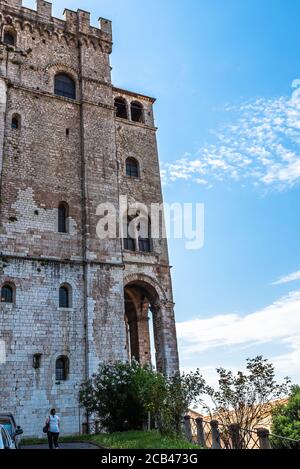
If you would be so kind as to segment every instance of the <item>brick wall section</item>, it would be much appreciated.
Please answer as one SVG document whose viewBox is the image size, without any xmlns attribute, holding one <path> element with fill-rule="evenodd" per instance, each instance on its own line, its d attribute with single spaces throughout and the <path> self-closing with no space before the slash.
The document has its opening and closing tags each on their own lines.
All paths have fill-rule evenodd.
<svg viewBox="0 0 300 469">
<path fill-rule="evenodd" d="M 13 305 L 0 303 L 0 340 L 6 341 L 7 363 L 0 366 L 0 410 L 12 411 L 28 435 L 40 436 L 44 418 L 52 406 L 57 407 L 63 423 L 62 433 L 78 433 L 86 416 L 79 410 L 77 397 L 79 384 L 93 373 L 102 362 L 128 359 L 128 352 L 124 313 L 124 288 L 129 284 L 143 285 L 151 298 L 156 329 L 157 363 L 167 374 L 178 370 L 178 360 L 171 279 L 166 240 L 154 240 L 154 253 L 149 254 L 125 252 L 119 239 L 99 240 L 95 230 L 100 217 L 95 214 L 98 204 L 109 202 L 118 208 L 119 194 L 149 205 L 162 199 L 153 111 L 153 99 L 115 88 L 111 83 L 110 55 L 112 47 L 111 21 L 100 18 L 99 29 L 91 26 L 89 12 L 65 10 L 65 21 L 52 17 L 51 3 L 37 0 L 37 11 L 23 7 L 21 0 L 0 1 L 0 197 L 0 285 L 9 282 L 15 285 L 15 300 Z M 145 125 L 115 118 L 114 101 L 115 96 L 123 96 L 129 106 L 134 99 L 144 105 Z M 76 100 L 54 96 L 54 79 L 57 72 L 68 73 L 76 83 Z M 68 380 L 59 384 L 55 383 L 55 360 L 65 354 L 71 362 Z M 58 204 L 63 201 L 69 204 L 69 233 L 58 233 Z M 58 302 L 59 286 L 67 282 L 72 288 L 72 309 L 60 310 Z M 126 176 L 125 163 L 129 155 L 140 160 L 141 179 L 131 179 Z M 3 44 L 3 34 L 7 29 L 17 36 L 14 48 Z M 42 353 L 40 370 L 33 369 L 32 360 L 34 353 Z M 17 113 L 22 117 L 19 130 L 11 129 L 12 116 Z M 139 340 L 149 350 L 148 336 Z"/>
</svg>

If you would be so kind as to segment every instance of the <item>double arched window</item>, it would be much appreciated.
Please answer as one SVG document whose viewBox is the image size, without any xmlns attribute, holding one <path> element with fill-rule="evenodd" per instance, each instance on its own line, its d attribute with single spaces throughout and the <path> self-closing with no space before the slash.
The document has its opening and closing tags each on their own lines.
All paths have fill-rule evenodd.
<svg viewBox="0 0 300 469">
<path fill-rule="evenodd" d="M 126 175 L 129 177 L 133 177 L 137 178 L 140 176 L 139 165 L 138 161 L 134 158 L 130 157 L 126 159 Z"/>
<path fill-rule="evenodd" d="M 60 286 L 59 293 L 59 307 L 61 308 L 65 308 L 67 309 L 72 307 L 72 290 L 71 286 L 67 284 L 64 284 Z"/>
<path fill-rule="evenodd" d="M 142 215 L 138 213 L 134 216 L 127 216 L 127 226 L 123 226 L 125 237 L 124 235 L 123 241 L 124 249 L 134 252 L 138 251 L 141 252 L 149 253 L 153 251 L 152 245 L 151 234 L 151 221 L 150 217 Z"/>
<path fill-rule="evenodd" d="M 65 381 L 68 379 L 69 373 L 69 358 L 66 356 L 61 356 L 57 358 L 55 368 L 55 373 L 56 381 L 60 382 L 61 381 Z"/>
<path fill-rule="evenodd" d="M 127 105 L 127 101 L 123 98 L 122 97 L 119 97 L 115 98 L 114 104 L 116 112 L 116 117 L 119 118 L 128 120 L 129 119 L 129 115 L 128 114 L 130 109 L 130 115 L 133 122 L 141 123 L 145 123 L 144 114 L 144 108 L 142 104 L 141 103 L 137 101 L 133 101 L 130 105 L 130 106 Z"/>
<path fill-rule="evenodd" d="M 68 75 L 64 73 L 59 73 L 55 76 L 54 91 L 55 95 L 64 97 L 72 99 L 76 99 L 76 85 L 74 80 Z"/>
</svg>

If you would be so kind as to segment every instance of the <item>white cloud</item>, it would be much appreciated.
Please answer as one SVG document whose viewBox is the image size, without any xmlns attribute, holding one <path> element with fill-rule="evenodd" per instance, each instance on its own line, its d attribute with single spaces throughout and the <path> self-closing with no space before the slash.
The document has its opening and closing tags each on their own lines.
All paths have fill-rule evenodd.
<svg viewBox="0 0 300 469">
<path fill-rule="evenodd" d="M 300 335 L 296 335 L 298 336 L 293 336 L 284 340 L 284 343 L 289 347 L 290 351 L 284 354 L 273 357 L 273 362 L 276 368 L 282 375 L 287 376 L 291 376 L 295 375 L 295 372 L 299 374 L 300 352 Z"/>
<path fill-rule="evenodd" d="M 177 331 L 181 346 L 182 353 L 189 356 L 195 353 L 226 346 L 230 346 L 260 343 L 269 343 L 280 340 L 292 340 L 295 336 L 295 332 L 300 331 L 300 291 L 294 291 L 271 305 L 261 310 L 245 316 L 236 314 L 220 315 L 205 319 L 198 318 L 177 324 Z"/>
<path fill-rule="evenodd" d="M 203 145 L 194 156 L 186 153 L 180 160 L 163 165 L 165 181 L 188 180 L 203 184 L 226 179 L 245 182 L 246 180 L 251 182 L 255 185 L 262 185 L 266 187 L 275 187 L 280 190 L 294 185 L 300 181 L 300 80 L 293 83 L 294 87 L 298 87 L 290 98 L 284 97 L 269 99 L 260 98 L 249 102 L 243 103 L 238 107 L 226 106 L 225 111 L 236 115 L 235 122 L 225 125 L 213 133 L 215 138 L 215 143 Z"/>
<path fill-rule="evenodd" d="M 299 280 L 300 280 L 300 271 L 298 271 L 293 273 L 292 273 L 279 279 L 275 282 L 272 284 L 275 285 L 286 284 L 292 282 Z"/>
</svg>

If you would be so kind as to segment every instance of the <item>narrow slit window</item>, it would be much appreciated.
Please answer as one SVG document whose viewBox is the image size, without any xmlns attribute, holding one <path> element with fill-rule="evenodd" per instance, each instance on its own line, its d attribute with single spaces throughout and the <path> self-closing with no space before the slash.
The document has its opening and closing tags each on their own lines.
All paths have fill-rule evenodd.
<svg viewBox="0 0 300 469">
<path fill-rule="evenodd" d="M 66 285 L 64 285 L 60 287 L 59 294 L 59 307 L 62 308 L 66 308 L 66 309 L 70 308 L 71 304 L 71 289 Z"/>
<path fill-rule="evenodd" d="M 14 299 L 14 291 L 12 286 L 5 284 L 7 285 L 3 285 L 1 289 L 1 302 L 9 304 L 12 304 Z"/>
<path fill-rule="evenodd" d="M 68 357 L 64 356 L 60 356 L 56 361 L 56 366 L 55 371 L 56 381 L 65 381 L 68 379 L 69 369 L 69 361 Z"/>
<path fill-rule="evenodd" d="M 69 208 L 67 204 L 65 203 L 61 203 L 58 208 L 58 232 L 61 233 L 67 233 L 68 231 L 68 224 Z"/>
<path fill-rule="evenodd" d="M 16 115 L 15 114 L 12 118 L 11 124 L 11 128 L 14 130 L 19 130 L 20 128 L 20 116 Z"/>
<path fill-rule="evenodd" d="M 133 177 L 138 178 L 139 176 L 139 165 L 137 160 L 133 158 L 127 158 L 126 163 L 126 175 L 129 177 Z"/>
</svg>

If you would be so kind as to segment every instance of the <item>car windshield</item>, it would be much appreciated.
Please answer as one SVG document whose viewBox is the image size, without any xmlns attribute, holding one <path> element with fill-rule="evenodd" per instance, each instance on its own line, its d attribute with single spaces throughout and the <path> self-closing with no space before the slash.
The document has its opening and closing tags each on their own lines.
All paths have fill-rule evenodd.
<svg viewBox="0 0 300 469">
<path fill-rule="evenodd" d="M 13 428 L 11 423 L 8 419 L 0 418 L 0 423 L 8 432 L 11 437 L 13 436 Z"/>
</svg>

